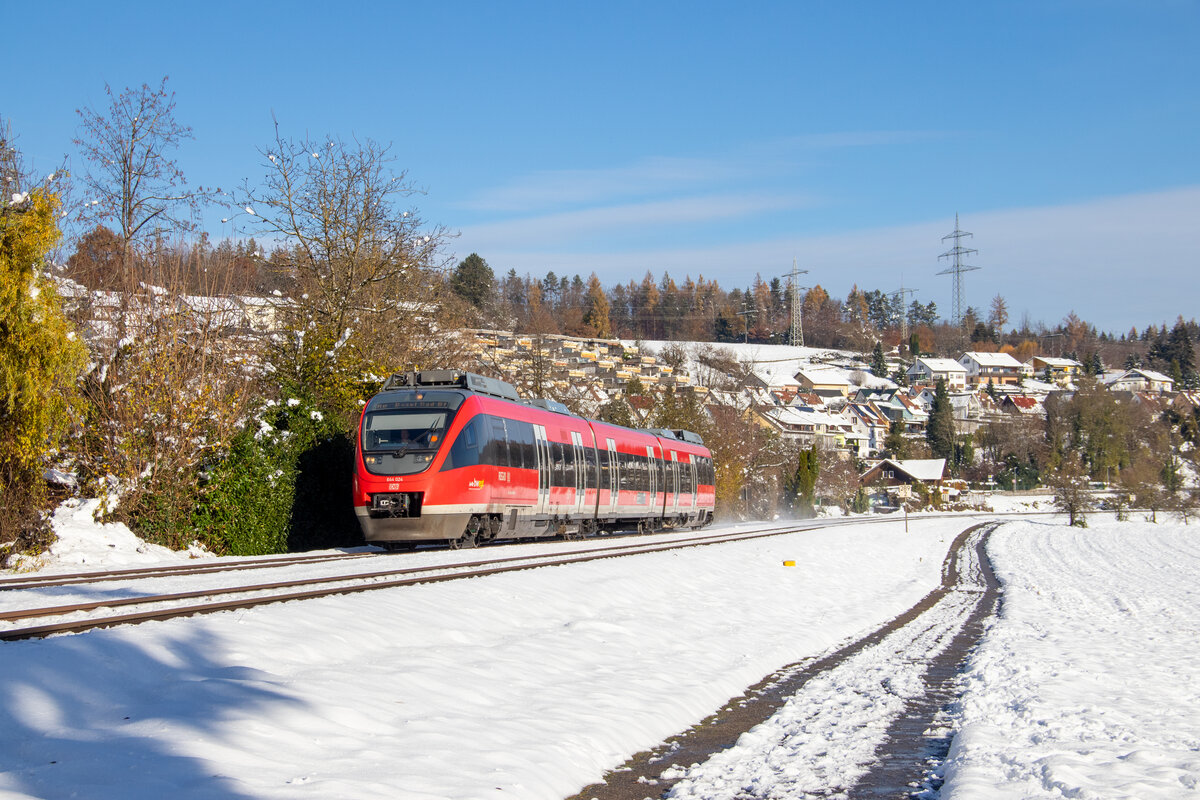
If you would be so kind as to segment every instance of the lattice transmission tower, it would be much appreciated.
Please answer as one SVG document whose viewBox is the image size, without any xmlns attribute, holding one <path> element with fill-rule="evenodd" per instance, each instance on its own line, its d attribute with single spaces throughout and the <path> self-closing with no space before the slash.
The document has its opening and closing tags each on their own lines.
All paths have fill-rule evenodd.
<svg viewBox="0 0 1200 800">
<path fill-rule="evenodd" d="M 810 271 L 798 269 L 796 260 L 794 257 L 792 271 L 778 277 L 789 277 L 789 287 L 791 298 L 791 339 L 790 343 L 794 346 L 804 346 L 802 315 L 802 304 L 799 294 L 800 290 L 808 288 L 799 286 L 798 275 L 806 274 Z"/>
<path fill-rule="evenodd" d="M 963 257 L 973 254 L 977 254 L 979 250 L 966 248 L 961 245 L 961 239 L 968 237 L 974 237 L 972 233 L 959 230 L 959 217 L 956 212 L 955 230 L 949 235 L 942 237 L 943 242 L 949 239 L 954 239 L 954 244 L 952 248 L 939 256 L 939 260 L 949 258 L 953 259 L 953 266 L 936 274 L 941 275 L 949 274 L 953 276 L 953 324 L 957 327 L 961 325 L 963 314 L 964 284 L 962 275 L 966 272 L 981 269 L 963 263 Z"/>
<path fill-rule="evenodd" d="M 902 345 L 907 345 L 908 335 L 908 309 L 905 305 L 906 297 L 913 294 L 918 290 L 911 288 L 904 288 L 902 279 L 900 288 L 888 294 L 894 298 L 898 298 L 899 306 L 899 320 L 901 332 L 901 341 Z"/>
</svg>

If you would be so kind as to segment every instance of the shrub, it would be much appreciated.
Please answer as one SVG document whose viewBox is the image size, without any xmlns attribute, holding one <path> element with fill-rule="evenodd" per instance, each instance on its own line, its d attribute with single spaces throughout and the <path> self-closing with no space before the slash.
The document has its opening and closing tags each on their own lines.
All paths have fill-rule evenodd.
<svg viewBox="0 0 1200 800">
<path fill-rule="evenodd" d="M 353 462 L 353 441 L 340 424 L 317 409 L 310 400 L 293 398 L 281 403 L 267 403 L 253 423 L 235 437 L 227 455 L 205 473 L 205 490 L 194 516 L 194 526 L 200 540 L 212 548 L 239 556 L 354 544 L 360 541 L 357 523 L 352 510 L 351 489 Z"/>
</svg>

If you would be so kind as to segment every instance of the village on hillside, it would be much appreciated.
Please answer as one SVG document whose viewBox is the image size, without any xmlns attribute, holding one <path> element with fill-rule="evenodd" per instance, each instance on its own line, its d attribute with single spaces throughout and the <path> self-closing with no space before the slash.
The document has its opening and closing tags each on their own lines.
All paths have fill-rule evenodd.
<svg viewBox="0 0 1200 800">
<path fill-rule="evenodd" d="M 1069 397 L 1086 368 L 1079 360 L 1037 355 L 1021 363 L 1005 352 L 963 352 L 957 359 L 922 356 L 904 360 L 896 347 L 884 355 L 885 373 L 900 380 L 873 374 L 871 364 L 852 353 L 781 345 L 636 342 L 551 335 L 521 335 L 502 331 L 470 330 L 470 348 L 480 368 L 519 385 L 529 383 L 530 363 L 538 364 L 543 376 L 541 387 L 583 413 L 595 414 L 615 399 L 625 399 L 637 423 L 648 424 L 654 395 L 669 391 L 692 396 L 711 415 L 716 408 L 732 408 L 795 447 L 833 452 L 862 466 L 862 482 L 882 485 L 881 499 L 905 499 L 913 483 L 939 487 L 943 499 L 952 500 L 969 490 L 967 481 L 951 481 L 946 459 L 901 459 L 890 457 L 888 437 L 895 430 L 911 441 L 924 441 L 938 382 L 945 382 L 957 434 L 975 434 L 990 424 L 1045 418 L 1048 397 Z M 1122 402 L 1146 408 L 1157 417 L 1170 407 L 1188 417 L 1200 406 L 1200 391 L 1176 391 L 1171 377 L 1152 370 L 1137 367 L 1101 372 L 1094 381 Z M 986 487 L 999 488 L 989 475 Z"/>
</svg>

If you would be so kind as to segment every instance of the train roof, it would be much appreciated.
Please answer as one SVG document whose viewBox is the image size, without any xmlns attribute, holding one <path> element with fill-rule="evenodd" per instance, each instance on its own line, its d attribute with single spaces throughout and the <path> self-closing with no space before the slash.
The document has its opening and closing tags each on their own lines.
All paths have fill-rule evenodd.
<svg viewBox="0 0 1200 800">
<path fill-rule="evenodd" d="M 561 402 L 547 399 L 522 399 L 514 387 L 505 381 L 462 370 L 436 369 L 395 373 L 386 380 L 381 390 L 383 392 L 412 388 L 436 388 L 461 389 L 470 392 L 582 419 Z M 703 438 L 691 431 L 679 429 L 633 429 L 628 430 L 704 447 Z M 593 424 L 621 427 L 593 420 L 588 420 Z"/>
</svg>

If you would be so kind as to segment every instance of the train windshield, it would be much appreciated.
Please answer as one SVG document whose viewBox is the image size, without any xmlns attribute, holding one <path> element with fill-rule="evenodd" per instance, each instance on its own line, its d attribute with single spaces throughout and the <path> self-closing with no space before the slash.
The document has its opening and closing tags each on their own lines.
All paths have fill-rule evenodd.
<svg viewBox="0 0 1200 800">
<path fill-rule="evenodd" d="M 369 471 L 376 474 L 395 475 L 418 473 L 428 468 L 441 444 L 453 412 L 447 408 L 418 407 L 368 409 L 362 424 L 362 447 L 364 462 Z"/>
</svg>

